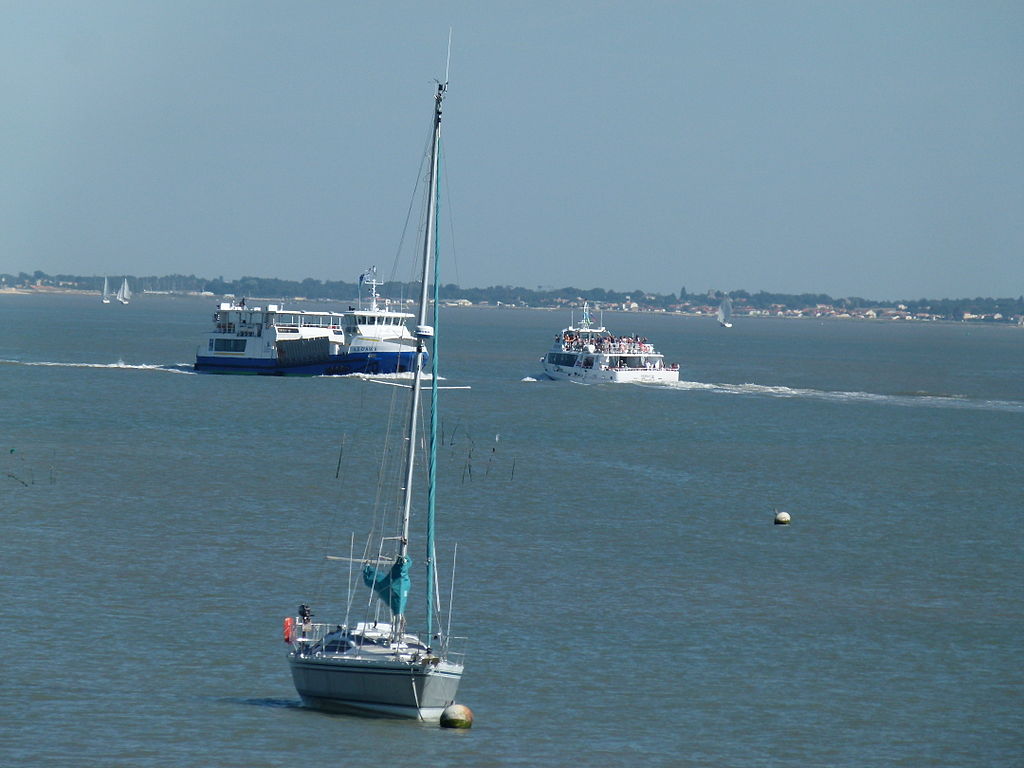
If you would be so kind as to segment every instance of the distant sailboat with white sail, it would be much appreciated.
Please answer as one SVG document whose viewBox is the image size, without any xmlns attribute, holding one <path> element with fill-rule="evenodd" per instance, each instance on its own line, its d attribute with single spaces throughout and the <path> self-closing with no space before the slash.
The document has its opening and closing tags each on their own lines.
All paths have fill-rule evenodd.
<svg viewBox="0 0 1024 768">
<path fill-rule="evenodd" d="M 132 294 L 126 276 L 117 292 L 116 299 L 122 304 L 126 305 L 130 302 Z"/>
<path fill-rule="evenodd" d="M 111 299 L 110 300 L 109 282 L 107 277 L 105 276 L 103 281 L 102 300 L 102 304 L 109 304 Z"/>
<path fill-rule="evenodd" d="M 717 310 L 716 315 L 718 321 L 721 326 L 725 328 L 731 328 L 732 324 L 731 320 L 732 316 L 732 306 L 730 298 L 726 295 L 721 302 Z"/>
</svg>

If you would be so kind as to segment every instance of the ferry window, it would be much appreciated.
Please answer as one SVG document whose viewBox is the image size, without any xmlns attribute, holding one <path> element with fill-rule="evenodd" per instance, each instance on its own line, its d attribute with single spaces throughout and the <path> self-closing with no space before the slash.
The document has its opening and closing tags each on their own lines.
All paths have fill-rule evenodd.
<svg viewBox="0 0 1024 768">
<path fill-rule="evenodd" d="M 560 353 L 550 352 L 548 355 L 548 362 L 552 364 L 570 367 L 574 367 L 577 357 L 575 354 L 567 353 Z"/>
<path fill-rule="evenodd" d="M 244 352 L 247 339 L 227 339 L 219 338 L 214 340 L 214 350 L 221 352 Z"/>
</svg>

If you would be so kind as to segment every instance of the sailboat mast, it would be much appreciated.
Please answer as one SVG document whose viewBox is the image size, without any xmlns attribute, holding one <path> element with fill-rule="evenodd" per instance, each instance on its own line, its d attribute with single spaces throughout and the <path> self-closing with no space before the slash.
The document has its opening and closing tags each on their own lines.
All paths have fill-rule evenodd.
<svg viewBox="0 0 1024 768">
<path fill-rule="evenodd" d="M 436 193 L 442 105 L 447 83 L 438 83 L 435 101 L 427 208 L 428 212 L 424 238 L 420 300 L 416 332 L 416 352 L 408 429 L 402 515 L 402 535 L 399 548 L 399 558 L 404 561 L 408 556 L 408 548 L 419 404 L 422 387 L 423 359 L 427 341 L 433 336 L 434 329 L 427 324 L 428 288 L 430 281 L 430 266 L 436 227 Z M 399 631 L 403 631 L 404 617 L 398 616 Z"/>
</svg>

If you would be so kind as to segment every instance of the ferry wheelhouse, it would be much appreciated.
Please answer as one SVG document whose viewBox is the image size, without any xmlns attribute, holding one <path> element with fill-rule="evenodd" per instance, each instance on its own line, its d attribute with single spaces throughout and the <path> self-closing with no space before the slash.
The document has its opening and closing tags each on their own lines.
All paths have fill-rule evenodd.
<svg viewBox="0 0 1024 768">
<path fill-rule="evenodd" d="M 545 375 L 554 380 L 569 380 L 585 383 L 618 382 L 666 383 L 679 381 L 679 364 L 665 364 L 663 357 L 646 338 L 614 336 L 602 325 L 594 326 L 591 321 L 589 306 L 584 304 L 582 320 L 578 326 L 572 323 L 555 336 L 553 347 L 541 360 Z"/>
<path fill-rule="evenodd" d="M 205 372 L 274 375 L 343 375 L 355 373 L 382 374 L 412 371 L 415 355 L 415 339 L 405 325 L 413 314 L 392 310 L 386 300 L 382 304 L 375 289 L 381 284 L 373 278 L 371 270 L 359 279 L 368 289 L 368 309 L 351 307 L 345 312 L 287 310 L 273 303 L 265 307 L 247 306 L 245 301 L 220 303 L 213 315 L 213 326 L 196 353 L 195 370 Z"/>
</svg>

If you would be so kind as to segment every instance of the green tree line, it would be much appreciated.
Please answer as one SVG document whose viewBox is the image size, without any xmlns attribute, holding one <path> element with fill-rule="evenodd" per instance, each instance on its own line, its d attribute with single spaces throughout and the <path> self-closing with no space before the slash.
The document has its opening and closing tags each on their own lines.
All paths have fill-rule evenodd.
<svg viewBox="0 0 1024 768">
<path fill-rule="evenodd" d="M 849 310 L 904 306 L 911 312 L 926 312 L 958 320 L 966 313 L 981 315 L 1001 313 L 1007 321 L 1010 316 L 1024 314 L 1024 295 L 1013 298 L 974 297 L 970 298 L 871 299 L 860 297 L 834 298 L 826 294 L 789 294 L 760 291 L 753 293 L 740 289 L 727 292 L 735 306 L 747 306 L 757 310 L 786 309 L 798 310 L 823 304 Z M 439 292 L 442 299 L 530 306 L 550 306 L 573 301 L 584 300 L 604 305 L 634 302 L 647 309 L 672 309 L 682 305 L 699 306 L 717 303 L 725 292 L 687 293 L 685 286 L 677 293 L 658 294 L 638 289 L 626 292 L 596 288 L 584 289 L 573 287 L 532 289 L 507 285 L 499 285 L 482 288 L 466 288 L 450 283 L 441 286 Z M 267 299 L 303 298 L 344 301 L 353 301 L 359 292 L 359 284 L 342 281 L 325 281 L 309 278 L 299 281 L 246 276 L 233 280 L 174 274 L 162 276 L 128 276 L 134 291 L 199 292 Z M 42 285 L 81 290 L 102 290 L 103 276 L 51 275 L 37 271 L 33 273 L 0 274 L 0 280 L 10 287 Z M 385 282 L 380 289 L 381 295 L 395 300 L 418 296 L 417 283 Z M 111 277 L 111 284 L 114 288 L 122 275 Z"/>
</svg>

